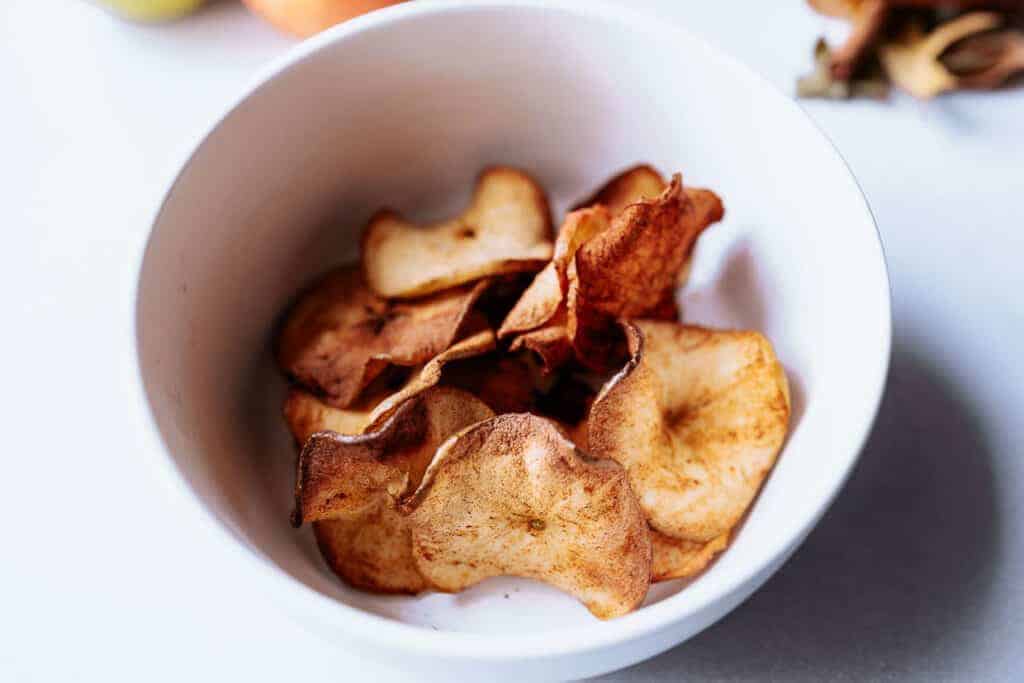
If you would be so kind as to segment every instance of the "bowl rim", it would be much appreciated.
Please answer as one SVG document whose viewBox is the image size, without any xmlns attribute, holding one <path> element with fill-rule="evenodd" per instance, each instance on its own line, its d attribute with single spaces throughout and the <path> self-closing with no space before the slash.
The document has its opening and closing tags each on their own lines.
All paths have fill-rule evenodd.
<svg viewBox="0 0 1024 683">
<path fill-rule="evenodd" d="M 353 639 L 371 643 L 382 649 L 402 649 L 414 655 L 494 662 L 580 654 L 644 637 L 703 611 L 750 586 L 736 606 L 769 577 L 798 546 L 830 506 L 852 472 L 877 417 L 887 380 L 892 342 L 891 284 L 880 232 L 860 184 L 833 142 L 797 102 L 790 98 L 754 70 L 675 21 L 663 21 L 656 13 L 593 0 L 437 0 L 428 3 L 408 2 L 377 10 L 333 27 L 293 47 L 258 70 L 231 99 L 229 105 L 190 143 L 185 160 L 173 175 L 150 222 L 150 230 L 139 255 L 133 295 L 131 344 L 135 355 L 134 391 L 146 408 L 146 452 L 157 451 L 161 457 L 148 457 L 168 493 L 169 502 L 191 517 L 225 549 L 262 579 L 275 598 L 286 600 L 323 623 L 333 625 Z M 284 72 L 325 47 L 372 29 L 431 15 L 477 11 L 486 8 L 526 8 L 578 14 L 644 32 L 665 35 L 690 44 L 717 60 L 741 83 L 795 111 L 821 139 L 844 168 L 860 199 L 866 221 L 873 227 L 885 294 L 878 303 L 885 308 L 879 317 L 885 329 L 878 330 L 878 356 L 874 363 L 869 403 L 847 455 L 809 517 L 791 523 L 783 542 L 700 601 L 689 600 L 686 590 L 617 619 L 582 623 L 573 629 L 574 638 L 552 638 L 550 632 L 509 635 L 434 630 L 381 616 L 324 595 L 283 571 L 255 548 L 251 547 L 210 510 L 189 483 L 163 439 L 145 386 L 140 345 L 142 329 L 139 313 L 141 287 L 154 236 L 174 192 L 210 136 L 253 94 Z"/>
</svg>

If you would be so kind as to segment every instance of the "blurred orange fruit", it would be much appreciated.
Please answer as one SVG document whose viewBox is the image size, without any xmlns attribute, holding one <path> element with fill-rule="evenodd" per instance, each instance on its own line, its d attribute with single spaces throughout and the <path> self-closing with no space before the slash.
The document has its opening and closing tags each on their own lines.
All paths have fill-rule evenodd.
<svg viewBox="0 0 1024 683">
<path fill-rule="evenodd" d="M 310 36 L 343 21 L 383 7 L 396 4 L 404 0 L 243 0 L 252 11 L 264 18 L 280 30 L 302 37 Z"/>
</svg>

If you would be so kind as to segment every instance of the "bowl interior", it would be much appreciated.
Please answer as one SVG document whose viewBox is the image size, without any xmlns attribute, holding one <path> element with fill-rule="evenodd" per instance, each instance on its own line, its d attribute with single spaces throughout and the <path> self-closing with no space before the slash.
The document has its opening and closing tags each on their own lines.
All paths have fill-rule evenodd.
<svg viewBox="0 0 1024 683">
<path fill-rule="evenodd" d="M 609 174 L 641 160 L 684 175 L 684 182 L 714 188 L 726 201 L 727 218 L 702 238 L 691 283 L 681 294 L 688 321 L 760 329 L 773 341 L 793 385 L 795 412 L 791 437 L 755 506 L 729 550 L 695 582 L 656 585 L 647 603 L 675 602 L 680 614 L 751 576 L 797 543 L 842 481 L 870 424 L 884 373 L 888 343 L 888 288 L 878 241 L 862 198 L 840 159 L 794 105 L 698 41 L 665 29 L 582 10 L 493 6 L 398 12 L 386 21 L 369 19 L 320 38 L 242 101 L 208 136 L 177 180 L 155 225 L 140 280 L 138 315 L 140 361 L 147 396 L 173 462 L 206 507 L 248 547 L 303 584 L 340 602 L 393 619 L 433 629 L 480 632 L 531 632 L 578 627 L 593 620 L 572 598 L 533 582 L 498 578 L 455 596 L 388 597 L 353 591 L 329 574 L 306 529 L 297 532 L 288 526 L 295 454 L 279 414 L 285 388 L 269 350 L 274 321 L 296 290 L 330 265 L 354 257 L 361 226 L 383 204 L 422 219 L 441 217 L 464 203 L 475 175 L 486 164 L 518 165 L 536 175 L 550 192 L 557 221 L 568 204 L 588 193 Z"/>
</svg>

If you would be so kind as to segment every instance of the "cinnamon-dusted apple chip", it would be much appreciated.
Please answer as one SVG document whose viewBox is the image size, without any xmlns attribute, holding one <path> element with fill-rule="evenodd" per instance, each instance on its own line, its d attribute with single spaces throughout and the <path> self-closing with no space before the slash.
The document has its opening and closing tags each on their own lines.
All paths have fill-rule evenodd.
<svg viewBox="0 0 1024 683">
<path fill-rule="evenodd" d="M 470 321 L 473 305 L 487 287 L 487 281 L 449 290 L 423 299 L 398 303 L 385 301 L 371 292 L 366 286 L 357 267 L 342 267 L 331 272 L 300 297 L 285 321 L 278 340 L 277 359 L 283 370 L 303 384 L 324 394 L 326 403 L 339 408 L 349 407 L 369 383 L 390 365 L 413 366 L 427 361 L 450 347 Z"/>
<path fill-rule="evenodd" d="M 716 330 L 656 321 L 641 321 L 623 324 L 631 356 L 628 363 L 602 390 L 591 409 L 588 424 L 588 448 L 593 455 L 615 459 L 626 468 L 640 504 L 653 528 L 673 538 L 706 543 L 730 531 L 748 508 L 775 461 L 787 433 L 790 410 L 788 382 L 769 342 L 758 332 Z"/>
<path fill-rule="evenodd" d="M 583 454 L 549 420 L 526 414 L 505 414 L 470 427 L 440 447 L 419 488 L 405 504 L 412 520 L 413 555 L 420 572 L 431 586 L 444 592 L 457 592 L 491 576 L 508 575 L 540 579 L 574 595 L 598 618 L 616 617 L 635 609 L 646 595 L 651 572 L 651 547 L 646 524 L 622 468 L 611 460 L 593 460 Z"/>
<path fill-rule="evenodd" d="M 350 435 L 360 434 L 367 425 L 371 409 L 364 405 L 359 405 L 344 409 L 336 408 L 325 403 L 306 390 L 294 386 L 289 392 L 284 404 L 283 412 L 287 425 L 295 440 L 301 447 L 314 433 L 325 430 Z"/>
<path fill-rule="evenodd" d="M 404 403 L 378 431 L 360 436 L 346 436 L 322 430 L 311 436 L 299 458 L 294 523 L 298 526 L 304 521 L 312 521 L 319 548 L 332 571 L 353 586 L 380 592 L 418 593 L 427 587 L 413 562 L 408 518 L 398 510 L 397 498 L 415 488 L 438 446 L 459 430 L 494 414 L 485 405 L 465 392 L 449 387 L 435 387 Z"/>
<path fill-rule="evenodd" d="M 603 204 L 614 217 L 629 205 L 647 199 L 654 199 L 664 192 L 668 184 L 657 170 L 645 163 L 625 170 L 611 179 L 591 196 L 578 204 L 576 209 Z M 693 205 L 699 233 L 724 217 L 724 207 L 720 198 L 713 191 L 702 188 L 684 187 L 684 191 Z M 678 285 L 684 284 L 688 276 L 692 259 L 693 249 L 692 245 L 687 257 L 676 278 Z"/>
<path fill-rule="evenodd" d="M 724 534 L 708 542 L 699 542 L 674 538 L 651 529 L 652 555 L 652 582 L 657 582 L 691 577 L 703 571 L 714 558 L 728 546 L 729 534 Z"/>
<path fill-rule="evenodd" d="M 524 172 L 506 167 L 496 167 L 485 170 L 479 177 L 470 206 L 458 217 L 437 224 L 421 226 L 410 223 L 391 211 L 381 211 L 371 219 L 362 240 L 363 264 L 369 286 L 380 296 L 405 298 L 424 295 L 493 275 L 540 270 L 552 254 L 552 226 L 546 194 L 536 181 Z"/>
<path fill-rule="evenodd" d="M 407 382 L 398 390 L 378 403 L 369 414 L 366 423 L 366 431 L 371 431 L 382 424 L 401 406 L 410 399 L 421 394 L 439 383 L 445 366 L 454 361 L 475 357 L 495 349 L 496 340 L 493 332 L 485 329 L 462 340 L 431 359 L 417 372 L 413 373 Z"/>
<path fill-rule="evenodd" d="M 458 430 L 493 415 L 492 411 L 478 399 L 456 388 L 434 387 L 412 400 L 406 401 L 375 431 L 360 435 L 344 435 L 329 431 L 318 431 L 307 440 L 298 459 L 295 496 L 297 524 L 363 513 L 376 499 L 387 496 L 398 497 L 407 491 L 410 481 L 418 483 L 437 446 Z"/>
<path fill-rule="evenodd" d="M 664 306 L 667 293 L 674 289 L 677 275 L 700 229 L 692 203 L 683 191 L 681 178 L 677 173 L 665 191 L 656 198 L 631 204 L 615 217 L 611 227 L 582 245 L 568 271 L 569 285 L 567 304 L 568 318 L 567 331 L 579 360 L 590 367 L 602 369 L 619 360 L 614 345 L 616 337 L 615 320 L 619 318 L 645 317 Z"/>
<path fill-rule="evenodd" d="M 553 320 L 560 311 L 564 311 L 563 304 L 568 285 L 567 270 L 578 248 L 589 239 L 607 229 L 610 224 L 611 214 L 603 206 L 576 210 L 567 216 L 559 232 L 552 259 L 536 277 L 507 316 L 498 332 L 500 338 L 537 329 Z"/>
</svg>

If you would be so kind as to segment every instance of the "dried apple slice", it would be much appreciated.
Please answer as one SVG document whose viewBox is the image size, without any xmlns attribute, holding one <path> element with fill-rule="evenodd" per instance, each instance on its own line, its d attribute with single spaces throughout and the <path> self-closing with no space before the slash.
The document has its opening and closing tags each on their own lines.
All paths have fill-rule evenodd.
<svg viewBox="0 0 1024 683">
<path fill-rule="evenodd" d="M 283 412 L 287 424 L 296 442 L 301 446 L 316 432 L 325 430 L 350 435 L 360 434 L 367 425 L 371 410 L 368 406 L 361 405 L 346 409 L 335 408 L 325 403 L 309 392 L 300 388 L 292 388 L 286 397 Z"/>
<path fill-rule="evenodd" d="M 407 491 L 410 481 L 417 483 L 439 444 L 460 429 L 494 414 L 482 401 L 465 392 L 452 387 L 432 387 L 415 399 L 406 401 L 375 431 L 360 435 L 344 435 L 329 431 L 318 431 L 307 440 L 298 459 L 295 496 L 297 524 L 363 513 L 375 501 L 383 496 L 398 497 Z"/>
<path fill-rule="evenodd" d="M 623 465 L 651 526 L 668 536 L 696 542 L 708 542 L 730 531 L 748 508 L 775 461 L 786 436 L 790 414 L 788 383 L 770 343 L 759 332 L 723 331 L 656 321 L 640 321 L 623 325 L 632 359 L 602 390 L 591 409 L 588 424 L 588 448 L 595 456 L 611 458 Z"/>
<path fill-rule="evenodd" d="M 491 576 L 510 575 L 542 580 L 574 595 L 598 618 L 613 618 L 635 609 L 646 595 L 651 572 L 651 550 L 647 527 L 622 468 L 611 460 L 593 460 L 584 455 L 549 420 L 526 414 L 506 414 L 472 426 L 441 446 L 420 486 L 405 505 L 412 520 L 413 554 L 419 571 L 431 586 L 445 592 L 457 592 Z"/>
<path fill-rule="evenodd" d="M 674 289 L 677 275 L 690 249 L 703 227 L 697 220 L 693 204 L 683 191 L 681 177 L 677 174 L 664 192 L 656 198 L 631 204 L 615 217 L 611 227 L 582 245 L 569 269 L 568 314 L 567 332 L 579 360 L 590 367 L 604 369 L 618 358 L 613 348 L 615 337 L 615 320 L 619 318 L 645 317 L 664 306 L 667 294 Z"/>
<path fill-rule="evenodd" d="M 650 532 L 652 545 L 652 583 L 683 578 L 689 578 L 703 571 L 714 558 L 728 546 L 729 534 L 723 534 L 708 542 L 698 542 L 670 537 L 651 528 Z"/>
<path fill-rule="evenodd" d="M 407 519 L 391 501 L 381 499 L 357 517 L 331 519 L 313 523 L 313 531 L 320 551 L 331 570 L 351 586 L 369 591 L 383 593 L 416 594 L 426 590 L 428 586 L 416 567 L 412 554 L 411 533 Z"/>
<path fill-rule="evenodd" d="M 296 507 L 292 524 L 311 521 L 320 550 L 332 571 L 353 586 L 380 592 L 418 593 L 427 587 L 413 562 L 408 518 L 399 512 L 397 498 L 415 488 L 438 446 L 454 433 L 494 414 L 481 401 L 458 389 L 446 387 L 432 387 L 417 397 L 403 403 L 376 432 L 359 436 L 346 436 L 326 431 L 314 432 L 300 455 L 296 488 Z"/>
<path fill-rule="evenodd" d="M 574 210 L 599 205 L 605 206 L 612 215 L 616 215 L 629 205 L 643 200 L 656 198 L 666 189 L 667 183 L 659 172 L 650 165 L 640 164 L 623 171 L 613 177 L 587 198 L 577 203 Z"/>
<path fill-rule="evenodd" d="M 357 267 L 342 267 L 331 272 L 300 297 L 286 319 L 279 336 L 277 354 L 279 365 L 290 375 L 309 388 L 324 393 L 326 403 L 339 408 L 349 407 L 369 383 L 390 365 L 413 366 L 427 361 L 450 347 L 473 318 L 471 314 L 474 304 L 488 286 L 486 281 L 446 291 L 424 299 L 396 303 L 383 300 L 368 290 Z"/>
<path fill-rule="evenodd" d="M 398 391 L 379 402 L 369 414 L 366 424 L 366 431 L 371 431 L 383 424 L 398 408 L 411 398 L 419 395 L 438 384 L 441 379 L 444 368 L 453 361 L 465 359 L 487 353 L 495 349 L 496 341 L 493 331 L 485 330 L 470 336 L 455 344 L 426 363 L 419 371 L 414 373 Z"/>
<path fill-rule="evenodd" d="M 567 216 L 559 232 L 552 259 L 536 277 L 511 310 L 499 329 L 498 336 L 503 339 L 509 336 L 537 329 L 553 320 L 564 308 L 563 304 L 568 285 L 567 272 L 570 263 L 579 247 L 588 240 L 606 229 L 610 225 L 611 215 L 603 206 L 576 210 Z"/>
<path fill-rule="evenodd" d="M 645 163 L 628 169 L 615 176 L 588 198 L 577 204 L 576 209 L 598 205 L 604 205 L 612 216 L 617 215 L 629 205 L 645 200 L 655 199 L 667 188 L 668 184 L 657 170 Z M 724 217 L 724 207 L 720 198 L 711 190 L 693 187 L 684 187 L 684 191 L 694 206 L 696 219 L 701 231 Z M 685 280 L 684 275 L 676 279 Z"/>
<path fill-rule="evenodd" d="M 372 218 L 363 236 L 362 246 L 364 271 L 370 287 L 382 297 L 403 298 L 420 296 L 486 277 L 501 274 L 540 270 L 552 255 L 552 227 L 547 198 L 539 184 L 525 172 L 505 167 L 486 169 L 478 179 L 471 205 L 460 216 L 445 222 L 423 226 L 412 224 L 391 211 L 381 211 Z"/>
</svg>

